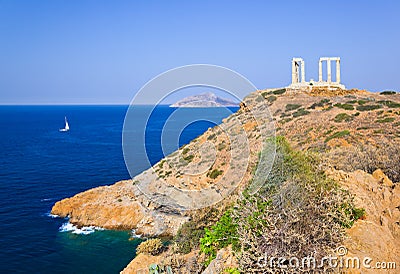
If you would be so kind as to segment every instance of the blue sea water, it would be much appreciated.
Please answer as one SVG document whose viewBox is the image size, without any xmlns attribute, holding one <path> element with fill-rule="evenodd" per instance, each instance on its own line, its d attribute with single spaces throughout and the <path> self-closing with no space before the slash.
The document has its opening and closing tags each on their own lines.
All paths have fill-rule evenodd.
<svg viewBox="0 0 400 274">
<path fill-rule="evenodd" d="M 121 139 L 124 119 L 128 106 L 0 106 L 0 267 L 1 273 L 117 273 L 124 268 L 135 255 L 135 248 L 141 240 L 131 240 L 131 231 L 99 231 L 86 235 L 69 232 L 60 232 L 59 228 L 68 221 L 60 218 L 52 218 L 47 215 L 56 201 L 94 187 L 110 184 L 130 177 L 123 158 Z M 163 124 L 175 109 L 165 106 L 158 106 L 153 113 L 146 130 L 146 150 L 151 163 L 155 163 L 163 157 L 160 141 Z M 179 129 L 179 145 L 187 143 L 213 125 L 207 119 L 220 121 L 228 115 L 226 109 L 211 108 L 207 109 L 187 109 L 185 117 L 201 112 L 205 120 L 192 123 L 183 129 Z M 58 129 L 64 127 L 64 116 L 68 117 L 71 131 L 62 133 Z M 147 167 L 139 162 L 133 170 L 138 173 Z M 143 129 L 138 129 L 138 134 L 142 134 Z M 229 108 L 233 112 L 238 108 Z"/>
</svg>

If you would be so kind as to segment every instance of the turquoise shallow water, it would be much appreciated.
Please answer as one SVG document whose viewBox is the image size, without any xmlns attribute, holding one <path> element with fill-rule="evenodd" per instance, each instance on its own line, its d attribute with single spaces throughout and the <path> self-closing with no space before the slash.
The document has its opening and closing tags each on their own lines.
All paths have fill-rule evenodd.
<svg viewBox="0 0 400 274">
<path fill-rule="evenodd" d="M 140 240 L 130 241 L 131 231 L 97 231 L 88 235 L 76 234 L 72 232 L 60 232 L 60 228 L 67 220 L 49 217 L 48 214 L 53 204 L 58 200 L 97 186 L 110 184 L 129 177 L 123 157 L 121 142 L 122 127 L 127 106 L 0 106 L 0 228 L 0 273 L 119 273 L 135 255 L 135 249 Z M 163 154 L 160 143 L 163 123 L 175 109 L 164 106 L 158 106 L 148 124 L 146 139 L 146 148 L 150 162 L 154 163 L 162 158 Z M 180 132 L 179 145 L 185 144 L 212 126 L 211 122 L 199 121 L 181 129 L 175 129 Z M 187 110 L 187 115 L 200 111 L 206 119 L 219 120 L 227 116 L 227 112 L 219 109 Z M 139 157 L 132 171 L 139 173 L 149 166 Z M 64 126 L 64 116 L 68 117 L 71 129 L 68 133 L 61 133 L 57 130 Z M 138 134 L 142 134 L 143 129 L 138 129 Z"/>
</svg>

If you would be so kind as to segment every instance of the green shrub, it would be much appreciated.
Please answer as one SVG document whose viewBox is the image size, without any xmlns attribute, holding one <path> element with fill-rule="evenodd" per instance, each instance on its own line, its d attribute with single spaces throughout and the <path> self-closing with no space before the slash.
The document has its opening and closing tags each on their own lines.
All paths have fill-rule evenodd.
<svg viewBox="0 0 400 274">
<path fill-rule="evenodd" d="M 317 107 L 322 107 L 328 104 L 329 102 L 330 104 L 330 100 L 328 99 L 323 99 L 317 103 L 313 103 L 309 108 L 310 109 L 315 109 Z"/>
<path fill-rule="evenodd" d="M 383 106 L 380 105 L 360 105 L 355 108 L 359 111 L 369 111 L 379 109 Z"/>
<path fill-rule="evenodd" d="M 172 174 L 172 171 L 169 171 L 165 172 L 164 178 L 165 177 L 166 177 Z"/>
<path fill-rule="evenodd" d="M 352 204 L 346 203 L 342 203 L 338 208 L 338 212 L 342 212 L 348 216 L 350 217 L 339 221 L 340 225 L 345 228 L 351 228 L 356 220 L 357 220 L 365 216 L 365 209 L 363 208 L 357 208 Z"/>
<path fill-rule="evenodd" d="M 363 100 L 359 100 L 356 102 L 360 105 L 363 105 L 367 103 L 369 101 Z"/>
<path fill-rule="evenodd" d="M 347 110 L 352 110 L 354 109 L 353 105 L 345 103 L 345 104 L 338 103 L 333 106 Z"/>
<path fill-rule="evenodd" d="M 226 144 L 224 143 L 220 143 L 217 148 L 219 152 L 220 151 L 221 151 L 226 148 Z"/>
<path fill-rule="evenodd" d="M 266 100 L 271 103 L 277 100 L 277 97 L 273 95 L 266 97 Z"/>
<path fill-rule="evenodd" d="M 176 246 L 175 252 L 186 254 L 190 253 L 193 250 L 199 247 L 200 243 L 200 237 L 201 239 L 204 235 L 204 228 L 199 224 L 193 221 L 189 221 L 185 223 L 184 223 L 178 231 L 175 237 L 174 238 L 174 242 Z"/>
<path fill-rule="evenodd" d="M 189 148 L 184 148 L 182 152 L 183 155 L 187 154 L 190 150 Z"/>
<path fill-rule="evenodd" d="M 353 117 L 352 116 L 347 114 L 348 113 L 341 113 L 337 115 L 336 115 L 334 119 L 335 122 L 344 122 L 342 121 L 348 122 L 353 120 Z"/>
<path fill-rule="evenodd" d="M 388 100 L 381 100 L 383 101 L 378 101 L 378 103 L 379 103 L 386 106 L 390 108 L 400 108 L 400 103 L 395 102 Z"/>
<path fill-rule="evenodd" d="M 285 112 L 281 114 L 280 117 L 280 118 L 289 117 L 292 115 L 289 113 L 285 113 Z"/>
<path fill-rule="evenodd" d="M 153 239 L 149 239 L 139 244 L 136 250 L 137 255 L 138 254 L 142 253 L 144 254 L 157 255 L 162 252 L 164 248 L 163 244 L 161 240 L 157 238 Z"/>
<path fill-rule="evenodd" d="M 217 136 L 213 133 L 211 134 L 207 137 L 207 140 L 211 140 L 215 138 Z"/>
<path fill-rule="evenodd" d="M 286 89 L 276 89 L 278 90 L 274 90 L 273 89 L 272 94 L 279 95 L 284 94 L 286 91 Z"/>
<path fill-rule="evenodd" d="M 397 93 L 394 91 L 383 91 L 379 93 L 382 95 L 392 95 Z"/>
<path fill-rule="evenodd" d="M 200 251 L 205 254 L 207 257 L 205 264 L 207 267 L 210 263 L 216 256 L 217 251 L 222 248 L 232 244 L 233 248 L 237 248 L 238 244 L 238 239 L 236 230 L 238 225 L 233 221 L 230 209 L 222 216 L 218 222 L 209 229 L 206 228 L 204 231 L 204 236 L 200 240 Z"/>
<path fill-rule="evenodd" d="M 160 167 L 158 168 L 163 168 L 163 166 L 165 162 L 165 160 L 161 160 L 158 165 Z"/>
<path fill-rule="evenodd" d="M 392 117 L 387 117 L 385 118 L 376 120 L 376 122 L 381 123 L 390 123 L 394 121 L 396 119 Z"/>
<path fill-rule="evenodd" d="M 299 109 L 295 112 L 292 114 L 294 118 L 306 115 L 310 113 L 310 112 L 304 109 L 305 108 L 301 108 Z"/>
<path fill-rule="evenodd" d="M 297 109 L 301 107 L 301 105 L 297 104 L 287 104 L 285 108 L 286 111 L 289 111 Z"/>
<path fill-rule="evenodd" d="M 211 171 L 206 175 L 212 179 L 215 179 L 216 178 L 224 172 L 221 170 L 215 169 Z"/>
<path fill-rule="evenodd" d="M 195 156 L 192 154 L 189 155 L 185 156 L 184 155 L 183 159 L 188 162 L 191 162 Z"/>
<path fill-rule="evenodd" d="M 240 274 L 240 271 L 236 268 L 226 268 L 228 269 L 224 269 L 223 273 L 226 274 Z"/>
<path fill-rule="evenodd" d="M 350 135 L 350 134 L 349 130 L 342 130 L 344 131 L 340 131 L 336 132 L 330 136 L 325 139 L 325 142 L 327 142 L 331 140 L 331 139 L 344 137 L 345 136 Z"/>
<path fill-rule="evenodd" d="M 285 93 L 286 91 L 286 89 L 276 89 L 278 90 L 266 91 L 260 94 L 265 98 L 267 98 L 268 95 L 280 95 Z"/>
<path fill-rule="evenodd" d="M 150 265 L 148 271 L 149 269 L 148 274 L 173 274 L 173 272 L 171 266 L 167 266 L 159 265 L 155 263 L 154 263 Z"/>
<path fill-rule="evenodd" d="M 283 123 L 283 124 L 289 122 L 293 120 L 293 118 L 285 118 L 280 121 Z"/>
<path fill-rule="evenodd" d="M 265 98 L 272 93 L 268 92 L 264 92 L 260 94 Z"/>
</svg>

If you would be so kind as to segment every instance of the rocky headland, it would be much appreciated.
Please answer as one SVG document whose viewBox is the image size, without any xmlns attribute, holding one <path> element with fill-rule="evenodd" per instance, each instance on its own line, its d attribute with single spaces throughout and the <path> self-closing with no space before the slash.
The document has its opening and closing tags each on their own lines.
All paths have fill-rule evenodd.
<svg viewBox="0 0 400 274">
<path fill-rule="evenodd" d="M 221 210 L 216 219 L 241 196 L 241 192 L 251 183 L 263 144 L 262 136 L 266 133 L 285 137 L 294 150 L 318 154 L 322 160 L 320 165 L 325 174 L 353 196 L 355 206 L 366 212 L 346 229 L 346 236 L 342 242 L 351 256 L 370 256 L 376 261 L 396 261 L 400 256 L 400 189 L 398 185 L 400 178 L 400 95 L 388 92 L 380 94 L 359 90 L 332 90 L 319 88 L 306 92 L 299 90 L 280 89 L 260 90 L 251 94 L 244 99 L 236 113 L 225 119 L 221 125 L 211 129 L 134 178 L 106 186 L 95 188 L 57 202 L 50 213 L 63 217 L 69 217 L 70 222 L 79 226 L 97 226 L 109 229 L 134 229 L 137 233 L 147 236 L 176 236 L 182 225 L 194 220 L 202 220 L 214 208 Z M 219 273 L 225 269 L 241 269 L 230 246 L 219 248 L 215 258 L 206 268 L 202 263 L 205 259 L 197 246 L 183 253 L 175 252 L 172 248 L 158 255 L 140 254 L 127 266 L 123 273 L 135 273 L 142 268 L 147 270 L 150 263 L 175 265 L 178 260 L 180 273 Z M 247 155 L 243 157 L 230 153 L 240 149 L 242 136 L 246 137 Z M 263 121 L 255 121 L 253 111 L 269 111 L 272 116 Z M 206 204 L 205 208 L 196 209 L 187 204 L 188 199 L 199 205 Z M 206 200 L 213 196 L 218 203 L 209 206 Z M 271 117 L 276 129 L 269 127 Z M 209 190 L 197 196 L 199 189 Z M 350 273 L 362 273 L 351 269 Z M 237 136 L 234 141 L 228 136 Z M 243 174 L 237 174 L 244 168 Z"/>
</svg>

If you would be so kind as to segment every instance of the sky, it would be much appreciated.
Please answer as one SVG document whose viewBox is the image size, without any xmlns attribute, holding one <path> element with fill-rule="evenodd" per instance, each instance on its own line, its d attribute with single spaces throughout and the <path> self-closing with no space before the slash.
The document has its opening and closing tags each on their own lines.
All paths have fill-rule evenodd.
<svg viewBox="0 0 400 274">
<path fill-rule="evenodd" d="M 400 90 L 399 64 L 400 58 L 400 1 L 217 1 L 100 1 L 54 0 L 44 1 L 0 0 L 0 104 L 129 104 L 138 90 L 155 76 L 173 68 L 193 64 L 212 64 L 229 68 L 249 79 L 258 89 L 287 86 L 291 81 L 291 58 L 302 57 L 305 61 L 306 80 L 318 79 L 318 59 L 323 56 L 341 56 L 341 81 L 348 88 L 359 88 L 373 91 L 390 90 Z M 148 94 L 149 101 L 155 98 Z"/>
</svg>

